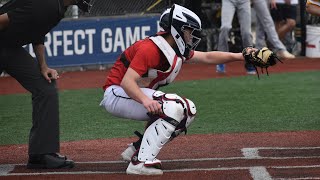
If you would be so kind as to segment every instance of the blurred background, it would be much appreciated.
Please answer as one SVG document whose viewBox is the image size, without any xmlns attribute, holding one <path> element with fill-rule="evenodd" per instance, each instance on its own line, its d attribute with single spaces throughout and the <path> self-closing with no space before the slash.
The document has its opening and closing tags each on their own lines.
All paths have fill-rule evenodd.
<svg viewBox="0 0 320 180">
<path fill-rule="evenodd" d="M 207 51 L 217 50 L 219 33 L 221 24 L 221 0 L 139 0 L 96 0 L 89 15 L 80 11 L 76 6 L 70 6 L 65 15 L 64 21 L 57 26 L 49 36 L 48 34 L 47 54 L 50 58 L 48 64 L 55 67 L 90 66 L 99 67 L 112 64 L 123 50 L 137 40 L 153 34 L 158 31 L 158 20 L 161 12 L 175 3 L 186 7 L 192 10 L 201 18 L 203 26 L 202 40 L 196 50 Z M 299 4 L 296 7 L 297 14 L 296 25 L 291 35 L 294 41 L 289 44 L 284 43 L 288 51 L 297 56 L 320 57 L 320 41 L 317 37 L 320 26 L 320 18 L 306 13 L 305 8 L 305 0 L 299 0 Z M 243 48 L 241 42 L 241 35 L 237 16 L 235 15 L 230 33 L 229 44 L 229 51 L 234 52 L 240 52 Z M 252 8 L 252 32 L 255 43 L 255 36 L 256 18 L 254 9 Z M 319 40 L 308 50 L 308 33 L 310 38 Z M 0 0 L 0 6 L 7 2 L 9 0 Z M 59 44 L 64 44 L 67 42 L 72 45 L 67 47 Z M 32 54 L 32 48 L 26 47 L 27 50 Z M 63 35 L 67 32 L 68 36 Z"/>
<path fill-rule="evenodd" d="M 305 11 L 305 1 L 301 0 L 296 8 L 297 16 L 296 25 L 291 34 L 294 46 L 287 44 L 287 49 L 299 58 L 292 62 L 304 61 L 308 58 L 318 58 L 308 62 L 316 70 L 311 72 L 273 74 L 269 77 L 263 77 L 261 81 L 254 77 L 246 76 L 234 78 L 229 77 L 197 81 L 177 82 L 165 87 L 160 91 L 177 93 L 194 100 L 200 110 L 197 116 L 197 123 L 187 132 L 200 134 L 211 133 L 256 132 L 320 130 L 319 109 L 320 92 L 319 80 L 320 74 L 319 70 L 320 48 L 320 21 L 319 17 L 312 16 Z M 177 1 L 155 0 L 96 0 L 90 14 L 83 13 L 75 6 L 69 7 L 64 19 L 48 35 L 45 43 L 49 66 L 62 71 L 71 71 L 97 69 L 103 70 L 113 64 L 122 51 L 136 41 L 154 34 L 158 31 L 158 22 L 161 12 L 175 3 L 182 5 L 194 11 L 201 18 L 203 26 L 202 41 L 196 50 L 205 51 L 217 50 L 221 21 L 221 0 L 185 0 Z M 105 79 L 105 72 L 101 71 L 96 77 L 91 78 L 90 73 L 99 71 L 86 71 L 77 76 L 65 73 L 59 84 L 63 86 L 62 81 L 70 79 L 75 81 L 64 85 L 87 84 L 86 78 L 98 83 L 95 88 L 75 90 L 65 90 L 60 92 L 61 126 L 61 140 L 97 139 L 132 136 L 133 130 L 143 130 L 142 122 L 133 121 L 116 118 L 106 113 L 104 109 L 98 107 L 102 94 L 101 84 Z M 25 119 L 31 118 L 31 101 L 30 94 L 0 95 L 0 144 L 18 144 L 27 143 L 27 136 L 31 123 Z M 242 51 L 241 34 L 237 17 L 235 15 L 228 42 L 231 52 L 238 52 Z M 256 31 L 256 15 L 252 7 L 252 30 L 253 38 Z M 4 82 L 2 87 L 7 87 L 6 82 L 12 83 L 8 87 L 10 91 L 17 87 L 8 78 L 0 78 Z M 227 72 L 231 72 L 237 68 L 243 69 L 242 63 L 236 63 L 229 68 Z M 289 59 L 288 63 L 274 68 L 283 69 L 287 67 L 293 67 Z M 190 77 L 207 71 L 187 71 Z M 214 76 L 215 70 L 213 66 L 205 66 L 210 69 L 210 77 Z M 31 46 L 25 46 L 26 50 L 33 54 Z M 7 0 L 0 0 L 0 4 L 4 4 Z M 4 72 L 3 76 L 7 76 Z"/>
</svg>

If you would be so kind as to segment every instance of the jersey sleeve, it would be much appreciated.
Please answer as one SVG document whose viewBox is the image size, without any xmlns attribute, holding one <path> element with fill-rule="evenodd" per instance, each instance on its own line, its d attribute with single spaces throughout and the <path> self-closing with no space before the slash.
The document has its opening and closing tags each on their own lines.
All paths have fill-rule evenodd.
<svg viewBox="0 0 320 180">
<path fill-rule="evenodd" d="M 194 50 L 192 50 L 192 52 L 191 50 L 188 58 L 186 58 L 186 61 L 190 60 L 194 55 Z"/>
</svg>

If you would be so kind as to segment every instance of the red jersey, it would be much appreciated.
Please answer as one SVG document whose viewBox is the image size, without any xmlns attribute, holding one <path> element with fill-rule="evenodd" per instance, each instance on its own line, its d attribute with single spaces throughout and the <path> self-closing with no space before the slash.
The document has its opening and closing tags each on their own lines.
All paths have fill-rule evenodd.
<svg viewBox="0 0 320 180">
<path fill-rule="evenodd" d="M 129 67 L 136 71 L 140 76 L 142 76 L 147 73 L 149 69 L 155 69 L 164 71 L 168 69 L 170 65 L 165 56 L 162 52 L 154 42 L 148 38 L 138 41 L 132 45 L 123 52 L 127 60 L 130 64 Z M 109 86 L 114 85 L 120 85 L 121 82 L 127 70 L 127 67 L 125 67 L 124 63 L 120 60 L 121 56 L 115 61 L 115 63 L 109 72 L 103 89 L 106 90 Z M 191 57 L 194 55 L 192 50 Z"/>
</svg>

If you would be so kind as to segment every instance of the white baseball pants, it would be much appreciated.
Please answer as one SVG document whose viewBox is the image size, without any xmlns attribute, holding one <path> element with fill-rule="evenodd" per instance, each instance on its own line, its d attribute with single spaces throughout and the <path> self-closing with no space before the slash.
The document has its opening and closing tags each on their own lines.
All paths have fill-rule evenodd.
<svg viewBox="0 0 320 180">
<path fill-rule="evenodd" d="M 146 108 L 140 103 L 130 98 L 121 87 L 116 85 L 111 85 L 113 86 L 108 87 L 105 91 L 103 99 L 100 104 L 100 106 L 103 106 L 108 112 L 117 117 L 129 119 L 143 121 L 147 121 L 150 119 L 146 112 L 148 112 Z M 152 99 L 152 96 L 155 91 L 155 90 L 147 88 L 141 88 L 144 94 L 145 94 Z"/>
</svg>

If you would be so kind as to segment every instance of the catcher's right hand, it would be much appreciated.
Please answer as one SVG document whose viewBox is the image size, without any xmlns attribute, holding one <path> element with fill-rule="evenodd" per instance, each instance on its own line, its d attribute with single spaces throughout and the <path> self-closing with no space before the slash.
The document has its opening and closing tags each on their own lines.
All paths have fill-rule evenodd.
<svg viewBox="0 0 320 180">
<path fill-rule="evenodd" d="M 244 57 L 245 61 L 245 66 L 252 65 L 253 65 L 257 73 L 257 74 L 259 78 L 259 74 L 257 70 L 257 67 L 260 67 L 261 69 L 265 68 L 268 74 L 267 68 L 276 64 L 277 60 L 281 62 L 282 62 L 277 56 L 276 54 L 266 47 L 265 47 L 261 49 L 257 49 L 250 47 L 248 47 L 243 49 L 242 53 Z"/>
</svg>

